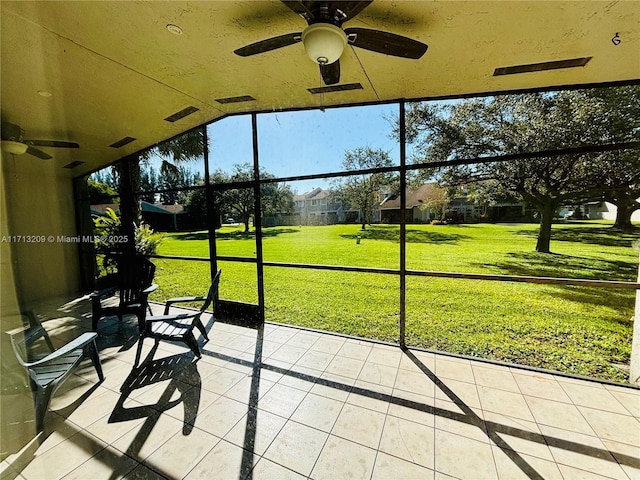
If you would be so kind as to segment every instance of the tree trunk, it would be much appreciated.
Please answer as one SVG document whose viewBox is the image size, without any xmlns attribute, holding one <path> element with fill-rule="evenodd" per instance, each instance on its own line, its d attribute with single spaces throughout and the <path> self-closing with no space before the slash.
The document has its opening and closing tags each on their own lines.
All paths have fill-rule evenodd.
<svg viewBox="0 0 640 480">
<path fill-rule="evenodd" d="M 633 213 L 637 208 L 634 204 L 636 202 L 620 202 L 616 205 L 617 209 L 616 219 L 613 228 L 615 229 L 624 231 L 629 232 L 633 230 L 633 225 L 631 221 L 631 217 Z"/>
<path fill-rule="evenodd" d="M 545 203 L 540 210 L 541 215 L 540 226 L 536 247 L 536 251 L 542 253 L 550 253 L 551 228 L 556 206 L 555 203 Z"/>
</svg>

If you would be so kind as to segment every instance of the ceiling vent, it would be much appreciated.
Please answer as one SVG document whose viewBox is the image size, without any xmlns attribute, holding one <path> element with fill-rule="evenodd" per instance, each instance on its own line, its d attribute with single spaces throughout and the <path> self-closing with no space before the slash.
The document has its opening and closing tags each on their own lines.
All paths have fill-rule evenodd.
<svg viewBox="0 0 640 480">
<path fill-rule="evenodd" d="M 313 94 L 329 93 L 336 92 L 363 89 L 362 85 L 359 83 L 352 83 L 348 84 L 344 84 L 327 86 L 323 87 L 309 88 L 308 91 Z"/>
<path fill-rule="evenodd" d="M 172 123 L 196 112 L 200 110 L 199 109 L 193 106 L 189 106 L 189 107 L 177 112 L 170 116 L 165 118 L 164 120 Z"/>
<path fill-rule="evenodd" d="M 221 104 L 240 103 L 238 102 L 256 101 L 254 100 L 256 99 L 249 95 L 246 95 L 242 96 L 231 97 L 216 99 L 215 101 Z"/>
<path fill-rule="evenodd" d="M 590 61 L 592 57 L 581 57 L 583 58 L 578 58 L 555 61 L 537 63 L 496 68 L 494 71 L 493 76 L 527 73 L 568 68 L 581 67 L 586 65 Z"/>
<path fill-rule="evenodd" d="M 70 163 L 63 166 L 62 168 L 71 169 L 75 168 L 85 163 L 84 161 L 74 161 Z"/>
<path fill-rule="evenodd" d="M 110 147 L 115 148 L 120 148 L 125 145 L 126 145 L 136 140 L 136 138 L 131 137 L 127 136 L 110 145 Z"/>
</svg>

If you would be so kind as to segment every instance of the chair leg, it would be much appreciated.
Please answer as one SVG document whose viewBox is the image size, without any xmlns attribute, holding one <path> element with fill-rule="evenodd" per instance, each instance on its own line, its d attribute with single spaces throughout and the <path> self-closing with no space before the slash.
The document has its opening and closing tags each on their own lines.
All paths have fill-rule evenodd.
<svg viewBox="0 0 640 480">
<path fill-rule="evenodd" d="M 195 325 L 201 333 L 205 340 L 205 342 L 208 342 L 209 340 L 206 330 L 201 320 L 201 319 L 198 318 L 195 324 Z"/>
<path fill-rule="evenodd" d="M 185 344 L 189 347 L 196 356 L 197 358 L 201 358 L 201 355 L 199 347 L 197 341 L 194 336 L 192 332 L 189 332 L 186 336 L 185 334 L 184 340 Z"/>
<path fill-rule="evenodd" d="M 52 394 L 54 389 L 52 384 L 45 387 L 38 386 L 36 391 L 35 400 L 35 414 L 36 430 L 39 434 L 39 432 L 43 431 L 44 425 L 44 420 Z"/>
<path fill-rule="evenodd" d="M 136 368 L 137 367 L 140 360 L 141 355 L 142 351 L 144 336 L 140 335 L 139 337 L 136 356 L 134 363 L 134 368 Z"/>
<path fill-rule="evenodd" d="M 98 375 L 100 382 L 104 380 L 103 370 L 102 372 L 101 363 L 99 357 L 96 343 L 94 339 L 87 347 L 87 352 L 91 359 Z"/>
</svg>

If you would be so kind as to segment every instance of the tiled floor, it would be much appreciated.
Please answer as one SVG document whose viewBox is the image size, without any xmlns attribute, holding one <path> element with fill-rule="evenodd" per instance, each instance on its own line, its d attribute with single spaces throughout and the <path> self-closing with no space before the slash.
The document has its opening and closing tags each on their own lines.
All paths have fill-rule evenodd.
<svg viewBox="0 0 640 480">
<path fill-rule="evenodd" d="M 135 348 L 135 325 L 101 327 L 101 356 L 106 378 L 100 385 L 89 363 L 53 398 L 45 432 L 2 462 L 3 478 L 46 479 L 155 478 L 256 479 L 515 479 L 522 478 L 567 479 L 607 478 L 632 480 L 640 478 L 640 391 L 447 356 L 414 351 L 271 324 L 255 330 L 218 322 L 212 326 L 202 359 L 196 363 L 185 347 L 164 342 L 140 371 L 132 371 Z M 44 323 L 51 331 L 63 327 L 53 321 Z M 145 354 L 153 344 L 149 339 Z"/>
</svg>

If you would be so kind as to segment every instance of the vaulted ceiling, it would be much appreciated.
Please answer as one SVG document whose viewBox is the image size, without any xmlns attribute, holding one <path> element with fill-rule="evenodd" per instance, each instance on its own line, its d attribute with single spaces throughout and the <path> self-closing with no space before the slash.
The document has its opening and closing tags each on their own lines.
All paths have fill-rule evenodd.
<svg viewBox="0 0 640 480">
<path fill-rule="evenodd" d="M 341 58 L 341 84 L 360 84 L 362 88 L 317 95 L 308 90 L 322 85 L 318 67 L 307 57 L 301 43 L 246 58 L 233 54 L 237 48 L 266 38 L 303 30 L 307 22 L 281 1 L 196 1 L 192 2 L 128 1 L 1 1 L 1 121 L 21 125 L 27 138 L 73 141 L 80 145 L 80 149 L 40 148 L 54 157 L 50 161 L 61 167 L 75 161 L 86 162 L 67 173 L 72 176 L 92 170 L 196 126 L 228 114 L 257 111 L 375 102 L 404 98 L 425 98 L 559 86 L 640 80 L 640 1 L 375 1 L 343 26 L 384 30 L 428 43 L 428 52 L 419 60 L 403 59 L 348 46 Z M 494 76 L 497 68 L 553 62 L 583 58 L 584 66 Z M 172 123 L 164 119 L 191 106 L 195 112 Z M 249 96 L 256 100 L 221 104 L 220 99 Z M 119 148 L 109 146 L 126 137 L 136 139 Z M 20 161 L 43 162 L 31 155 L 22 155 Z M 168 24 L 180 27 L 182 35 L 171 34 Z"/>
</svg>

